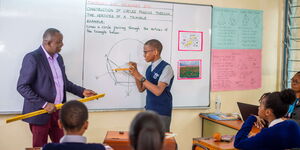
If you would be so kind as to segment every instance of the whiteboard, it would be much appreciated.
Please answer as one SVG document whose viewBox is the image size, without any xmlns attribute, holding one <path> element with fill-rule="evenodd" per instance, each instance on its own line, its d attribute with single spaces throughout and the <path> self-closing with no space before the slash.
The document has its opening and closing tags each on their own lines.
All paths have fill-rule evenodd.
<svg viewBox="0 0 300 150">
<path fill-rule="evenodd" d="M 64 34 L 64 44 L 61 53 L 63 55 L 66 67 L 66 71 L 69 79 L 75 83 L 81 85 L 82 83 L 82 63 L 83 59 L 82 54 L 83 50 L 84 22 L 85 1 L 81 0 L 48 0 L 44 1 L 28 0 L 0 0 L 0 66 L 1 70 L 0 79 L 0 91 L 1 95 L 0 102 L 0 113 L 17 113 L 21 111 L 23 106 L 23 97 L 16 91 L 17 82 L 22 61 L 25 54 L 38 48 L 42 41 L 42 33 L 48 28 L 53 27 L 58 29 Z M 69 97 L 70 98 L 79 98 L 77 97 Z"/>
<path fill-rule="evenodd" d="M 0 64 L 2 71 L 0 78 L 1 87 L 0 112 L 4 113 L 21 112 L 23 103 L 23 99 L 16 90 L 17 81 L 22 60 L 25 54 L 37 48 L 42 41 L 42 34 L 47 28 L 52 27 L 59 29 L 64 34 L 64 46 L 61 52 L 65 62 L 67 76 L 72 82 L 106 95 L 103 99 L 87 103 L 89 109 L 101 110 L 130 109 L 139 109 L 145 106 L 145 92 L 140 94 L 135 86 L 133 78 L 126 71 L 116 72 L 110 70 L 116 67 L 126 67 L 127 61 L 134 61 L 138 63 L 138 68 L 143 75 L 149 64 L 145 63 L 143 56 L 143 43 L 152 38 L 160 40 L 163 45 L 162 58 L 172 65 L 175 77 L 171 91 L 173 95 L 173 106 L 188 108 L 209 106 L 210 88 L 210 60 L 211 38 L 211 20 L 212 6 L 138 1 L 123 1 L 79 0 L 48 0 L 44 1 L 26 0 L 0 0 Z M 199 78 L 192 78 L 184 79 L 180 77 L 180 69 L 191 62 L 199 62 Z M 79 98 L 72 95 L 68 95 L 68 99 Z M 193 36 L 194 42 L 186 41 Z"/>
</svg>

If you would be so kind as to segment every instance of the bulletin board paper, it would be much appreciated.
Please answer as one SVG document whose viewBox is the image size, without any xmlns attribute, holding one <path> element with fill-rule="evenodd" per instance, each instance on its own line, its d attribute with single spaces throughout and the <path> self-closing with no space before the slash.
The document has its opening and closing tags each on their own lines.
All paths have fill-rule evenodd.
<svg viewBox="0 0 300 150">
<path fill-rule="evenodd" d="M 261 88 L 261 50 L 257 49 L 258 50 L 222 50 L 212 49 L 212 83 L 211 90 L 214 91 L 242 90 Z"/>
<path fill-rule="evenodd" d="M 225 8 L 213 7 L 213 20 L 212 41 L 213 41 L 212 45 L 212 49 L 262 49 L 262 40 L 263 12 L 260 10 L 238 9 L 234 8 Z"/>
</svg>

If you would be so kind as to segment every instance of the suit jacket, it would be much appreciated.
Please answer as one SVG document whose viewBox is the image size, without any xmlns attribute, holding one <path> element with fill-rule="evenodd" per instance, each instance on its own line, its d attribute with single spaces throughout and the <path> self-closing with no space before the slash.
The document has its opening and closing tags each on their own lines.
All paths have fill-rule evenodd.
<svg viewBox="0 0 300 150">
<path fill-rule="evenodd" d="M 50 66 L 47 59 L 42 47 L 39 47 L 38 49 L 26 54 L 23 60 L 17 85 L 17 91 L 24 97 L 23 114 L 31 112 L 42 109 L 43 105 L 47 102 L 54 103 L 56 95 L 55 83 L 53 77 Z M 57 59 L 59 65 L 62 72 L 64 84 L 64 92 L 63 103 L 66 102 L 66 91 L 70 92 L 80 97 L 84 97 L 83 94 L 84 88 L 76 85 L 67 79 L 65 72 L 65 68 L 62 56 L 61 57 L 60 53 Z M 29 123 L 42 125 L 47 123 L 50 117 L 50 114 L 44 114 L 22 120 Z"/>
</svg>

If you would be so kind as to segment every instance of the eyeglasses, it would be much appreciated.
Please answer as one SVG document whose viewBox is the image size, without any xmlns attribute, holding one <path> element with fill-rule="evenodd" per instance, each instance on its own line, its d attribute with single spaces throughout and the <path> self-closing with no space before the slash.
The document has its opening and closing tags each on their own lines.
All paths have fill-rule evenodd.
<svg viewBox="0 0 300 150">
<path fill-rule="evenodd" d="M 143 54 L 147 54 L 147 53 L 155 50 L 150 50 L 146 51 L 142 51 L 145 53 Z"/>
<path fill-rule="evenodd" d="M 300 84 L 300 81 L 295 79 L 291 79 L 291 83 L 296 84 Z"/>
</svg>

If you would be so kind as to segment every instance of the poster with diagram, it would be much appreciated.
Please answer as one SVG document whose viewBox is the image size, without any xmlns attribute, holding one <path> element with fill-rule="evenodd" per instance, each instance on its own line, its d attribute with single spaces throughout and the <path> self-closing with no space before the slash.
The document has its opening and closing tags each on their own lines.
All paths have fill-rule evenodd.
<svg viewBox="0 0 300 150">
<path fill-rule="evenodd" d="M 203 49 L 203 32 L 197 31 L 179 31 L 178 34 L 178 50 L 181 51 L 202 51 Z"/>
<path fill-rule="evenodd" d="M 224 8 L 214 7 L 213 12 L 212 47 L 212 71 L 211 90 L 214 91 L 246 90 L 260 88 L 261 84 L 262 56 L 261 57 L 262 45 L 263 11 L 259 10 L 240 9 L 232 8 Z"/>
</svg>

